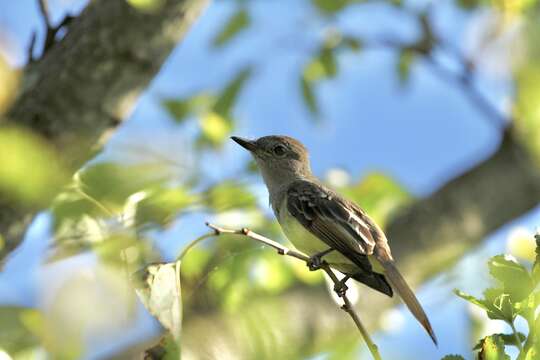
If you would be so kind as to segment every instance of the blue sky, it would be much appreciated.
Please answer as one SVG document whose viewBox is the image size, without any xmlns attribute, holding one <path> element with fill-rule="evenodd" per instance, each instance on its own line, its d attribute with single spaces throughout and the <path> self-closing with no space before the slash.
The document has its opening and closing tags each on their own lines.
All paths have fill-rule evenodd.
<svg viewBox="0 0 540 360">
<path fill-rule="evenodd" d="M 301 139 L 310 150 L 314 171 L 322 177 L 330 168 L 341 167 L 349 171 L 355 180 L 372 171 L 382 171 L 393 177 L 415 195 L 424 196 L 434 191 L 447 180 L 485 159 L 496 149 L 500 136 L 498 129 L 472 105 L 458 88 L 439 79 L 422 62 L 413 66 L 410 85 L 402 89 L 395 75 L 396 54 L 385 49 L 366 49 L 359 54 L 345 53 L 339 57 L 340 75 L 316 88 L 322 111 L 321 122 L 314 123 L 302 102 L 298 85 L 298 74 L 303 64 L 307 62 L 321 35 L 322 24 L 307 1 L 255 1 L 248 5 L 253 21 L 253 29 L 237 37 L 231 45 L 222 49 L 214 49 L 209 44 L 227 16 L 235 9 L 234 1 L 215 1 L 169 58 L 159 74 L 141 98 L 134 113 L 113 138 L 104 156 L 114 158 L 126 157 L 125 144 L 142 144 L 171 157 L 185 160 L 189 164 L 190 129 L 179 129 L 162 109 L 159 101 L 165 97 L 181 96 L 197 90 L 217 90 L 244 65 L 256 65 L 256 71 L 247 84 L 235 108 L 238 125 L 235 133 L 240 136 L 255 137 L 270 134 L 287 134 Z M 411 345 L 399 352 L 402 357 L 433 359 L 448 353 L 469 354 L 468 334 L 463 331 L 467 318 L 463 302 L 447 294 L 454 286 L 472 291 L 475 282 L 470 280 L 470 273 L 481 273 L 487 257 L 503 251 L 509 231 L 515 226 L 524 226 L 532 231 L 540 222 L 540 208 L 491 235 L 487 243 L 453 270 L 458 275 L 448 282 L 443 275 L 423 287 L 420 296 L 432 316 L 441 341 L 439 349 L 434 349 L 407 313 L 404 327 L 399 332 L 378 336 L 381 348 L 391 348 L 406 341 Z M 24 247 L 0 275 L 0 303 L 35 304 L 41 269 L 38 264 L 43 249 L 47 219 L 42 217 Z M 374 36 L 393 34 L 401 39 L 412 39 L 418 30 L 408 18 L 396 18 L 396 11 L 381 5 L 371 4 L 353 7 L 337 19 L 338 26 L 350 33 Z M 32 30 L 44 27 L 37 16 L 36 0 L 19 0 L 0 4 L 0 31 L 6 31 L 12 41 L 10 59 L 18 65 L 24 62 L 25 50 Z M 460 48 L 464 42 L 472 18 L 444 2 L 436 7 L 436 26 L 442 35 L 452 35 L 445 40 Z M 233 144 L 228 144 L 221 152 L 208 159 L 206 170 L 212 179 L 231 178 L 249 156 Z M 175 239 L 188 239 L 205 231 L 201 217 L 190 221 L 191 226 L 176 226 L 156 240 L 166 257 L 173 257 L 184 244 Z M 485 77 L 480 79 L 481 92 L 501 110 L 512 89 L 504 79 Z M 77 11 L 85 1 L 70 2 L 56 0 L 51 2 L 54 18 L 59 19 L 66 10 Z M 140 335 L 153 329 L 147 317 L 141 315 Z"/>
</svg>

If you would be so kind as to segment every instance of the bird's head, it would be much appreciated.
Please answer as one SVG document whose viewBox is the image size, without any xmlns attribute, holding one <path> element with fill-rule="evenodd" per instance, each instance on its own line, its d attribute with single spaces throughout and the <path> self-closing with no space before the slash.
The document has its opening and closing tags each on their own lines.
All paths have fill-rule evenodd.
<svg viewBox="0 0 540 360">
<path fill-rule="evenodd" d="M 273 135 L 259 138 L 255 140 L 250 140 L 234 136 L 230 138 L 249 151 L 254 157 L 269 188 L 274 185 L 279 185 L 302 178 L 311 177 L 311 172 L 308 152 L 304 145 L 297 140 L 287 136 L 279 136 Z"/>
</svg>

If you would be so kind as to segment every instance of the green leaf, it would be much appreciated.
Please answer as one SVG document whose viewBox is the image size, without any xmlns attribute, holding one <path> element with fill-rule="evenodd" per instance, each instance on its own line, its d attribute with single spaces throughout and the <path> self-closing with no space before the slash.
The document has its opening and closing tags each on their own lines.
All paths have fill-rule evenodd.
<svg viewBox="0 0 540 360">
<path fill-rule="evenodd" d="M 497 336 L 503 341 L 505 345 L 516 346 L 517 346 L 516 340 L 514 334 L 509 334 L 497 333 L 499 334 L 494 334 L 490 336 Z M 483 345 L 484 339 L 481 339 L 473 348 L 473 350 L 479 350 L 481 349 Z M 522 342 L 526 340 L 526 336 L 522 333 L 518 332 L 518 336 L 521 341 Z"/>
<path fill-rule="evenodd" d="M 194 203 L 197 199 L 197 197 L 188 193 L 184 188 L 179 187 L 177 188 L 159 188 L 148 193 L 148 195 L 136 204 L 135 222 L 138 226 L 145 225 L 155 225 L 164 226 L 169 224 L 178 214 L 181 210 Z"/>
<path fill-rule="evenodd" d="M 348 36 L 344 36 L 342 40 L 342 45 L 355 52 L 358 52 L 362 50 L 363 45 L 362 40 L 354 37 Z"/>
<path fill-rule="evenodd" d="M 224 144 L 233 129 L 232 119 L 228 117 L 224 117 L 219 114 L 214 112 L 210 112 L 202 116 L 199 120 L 201 131 L 198 141 L 198 145 L 209 146 L 213 148 L 216 148 Z"/>
<path fill-rule="evenodd" d="M 397 64 L 397 68 L 398 78 L 402 86 L 405 85 L 409 82 L 410 76 L 411 67 L 413 64 L 416 56 L 413 50 L 405 48 L 400 51 Z"/>
<path fill-rule="evenodd" d="M 510 358 L 505 352 L 505 347 L 503 339 L 498 335 L 492 335 L 488 336 L 481 340 L 481 350 L 479 354 L 479 360 L 510 360 Z"/>
<path fill-rule="evenodd" d="M 443 360 L 465 360 L 461 355 L 457 355 L 451 354 L 453 355 L 447 355 L 440 359 Z"/>
<path fill-rule="evenodd" d="M 239 9 L 236 13 L 232 14 L 223 27 L 217 36 L 213 39 L 213 45 L 216 47 L 220 47 L 224 45 L 230 41 L 236 36 L 250 24 L 250 17 L 248 12 L 244 9 Z"/>
<path fill-rule="evenodd" d="M 331 15 L 336 13 L 342 10 L 351 3 L 351 0 L 312 0 L 312 4 L 322 13 L 327 15 Z"/>
<path fill-rule="evenodd" d="M 512 322 L 515 316 L 512 305 L 509 300 L 509 296 L 503 293 L 501 289 L 487 289 L 484 293 L 485 299 L 480 299 L 456 289 L 454 293 L 458 296 L 476 305 L 485 310 L 490 319 L 503 320 L 507 322 Z"/>
<path fill-rule="evenodd" d="M 533 291 L 533 282 L 526 268 L 509 256 L 503 255 L 499 255 L 491 258 L 488 262 L 488 267 L 491 275 L 503 285 L 504 292 L 508 294 L 512 302 L 518 302 L 526 298 Z"/>
<path fill-rule="evenodd" d="M 540 281 L 540 233 L 536 233 L 535 236 L 536 247 L 535 252 L 535 259 L 532 270 L 532 276 L 534 283 L 535 287 Z"/>
<path fill-rule="evenodd" d="M 312 82 L 307 79 L 303 74 L 300 78 L 301 91 L 303 98 L 305 104 L 312 115 L 319 115 L 319 110 L 318 105 L 316 97 L 314 93 L 313 86 Z"/>
<path fill-rule="evenodd" d="M 77 188 L 90 199 L 103 208 L 113 212 L 122 210 L 127 198 L 135 193 L 161 184 L 168 176 L 166 167 L 162 165 L 138 165 L 126 166 L 113 163 L 98 163 L 87 167 L 78 172 L 75 177 Z"/>
<path fill-rule="evenodd" d="M 231 113 L 233 107 L 236 102 L 238 96 L 246 82 L 250 77 L 252 72 L 250 66 L 239 71 L 236 76 L 226 85 L 219 95 L 213 107 L 213 111 L 218 114 L 224 117 L 229 117 Z"/>
<path fill-rule="evenodd" d="M 333 50 L 330 48 L 324 47 L 321 51 L 319 55 L 320 61 L 324 69 L 325 73 L 328 78 L 334 78 L 337 74 L 338 71 L 337 64 L 334 54 Z"/>
<path fill-rule="evenodd" d="M 17 128 L 3 127 L 0 131 L 0 143 L 2 147 L 0 154 L 0 197 L 29 206 L 47 206 L 68 179 L 66 170 L 62 164 L 56 151 L 43 139 L 29 131 Z"/>
<path fill-rule="evenodd" d="M 41 313 L 34 309 L 11 306 L 2 306 L 0 309 L 0 327 L 3 331 L 0 331 L 0 349 L 5 351 L 11 355 L 15 355 L 26 350 L 39 345 L 39 334 L 43 321 Z"/>
<path fill-rule="evenodd" d="M 134 274 L 136 282 L 136 292 L 139 298 L 149 312 L 157 318 L 160 323 L 165 329 L 169 330 L 176 343 L 180 341 L 182 317 L 182 304 L 180 280 L 180 262 L 152 264 Z"/>
<path fill-rule="evenodd" d="M 216 212 L 220 212 L 234 208 L 236 209 L 243 208 L 250 208 L 256 206 L 256 199 L 246 186 L 233 181 L 225 181 L 212 187 L 205 192 L 204 196 L 206 205 L 212 210 Z"/>
<path fill-rule="evenodd" d="M 167 99 L 162 101 L 162 104 L 168 112 L 173 118 L 177 123 L 181 123 L 188 118 L 192 111 L 192 107 L 190 103 L 189 99 Z"/>
<path fill-rule="evenodd" d="M 516 315 L 513 308 L 509 294 L 505 293 L 503 289 L 489 288 L 484 291 L 485 301 L 488 307 L 487 314 L 489 318 L 494 319 L 503 320 L 509 323 L 513 322 Z"/>
</svg>

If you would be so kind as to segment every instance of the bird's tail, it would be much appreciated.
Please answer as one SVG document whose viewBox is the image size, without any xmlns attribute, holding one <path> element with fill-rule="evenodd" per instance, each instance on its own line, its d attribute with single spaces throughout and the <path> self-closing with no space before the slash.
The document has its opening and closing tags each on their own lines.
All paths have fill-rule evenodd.
<svg viewBox="0 0 540 360">
<path fill-rule="evenodd" d="M 385 261 L 381 263 L 385 270 L 385 275 L 402 299 L 410 311 L 425 329 L 435 344 L 437 346 L 437 339 L 427 316 L 412 290 L 411 289 L 392 261 Z"/>
</svg>

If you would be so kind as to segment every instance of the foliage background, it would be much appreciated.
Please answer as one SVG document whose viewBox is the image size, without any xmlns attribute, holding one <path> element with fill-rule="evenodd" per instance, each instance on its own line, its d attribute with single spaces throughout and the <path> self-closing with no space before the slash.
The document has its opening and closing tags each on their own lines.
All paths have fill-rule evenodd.
<svg viewBox="0 0 540 360">
<path fill-rule="evenodd" d="M 21 247 L 8 259 L 0 277 L 3 328 L 13 328 L 0 345 L 13 358 L 35 357 L 90 358 L 128 357 L 149 347 L 152 338 L 159 337 L 159 327 L 134 296 L 126 276 L 152 261 L 175 259 L 188 242 L 206 232 L 205 220 L 229 226 L 248 226 L 277 239 L 282 239 L 267 206 L 266 192 L 246 153 L 227 140 L 230 134 L 253 137 L 269 134 L 287 134 L 301 139 L 310 150 L 315 173 L 357 201 L 385 225 L 405 206 L 437 192 L 446 182 L 487 159 L 500 147 L 505 121 L 512 119 L 516 136 L 535 159 L 538 155 L 538 107 L 537 4 L 533 1 L 406 1 L 402 3 L 382 1 L 220 1 L 213 2 L 175 49 L 125 121 L 99 154 L 71 179 L 68 166 L 48 144 L 25 131 L 1 127 L 0 190 L 22 205 L 47 209 L 34 220 Z M 242 239 L 227 237 L 207 241 L 192 251 L 182 265 L 183 315 L 182 349 L 185 358 L 276 358 L 333 359 L 357 358 L 363 350 L 349 320 L 329 302 L 323 278 Z M 358 289 L 360 315 L 368 319 L 384 359 L 434 359 L 453 352 L 472 358 L 471 347 L 481 335 L 499 330 L 483 316 L 451 293 L 455 287 L 478 296 L 487 280 L 486 259 L 503 251 L 531 260 L 534 254 L 532 231 L 540 222 L 538 206 L 486 236 L 480 247 L 471 248 L 452 268 L 438 263 L 440 256 L 425 256 L 432 271 L 419 293 L 441 341 L 437 350 L 402 307 L 377 309 L 378 300 L 362 304 L 365 288 Z M 21 78 L 17 69 L 28 61 L 26 49 L 35 30 L 38 45 L 45 36 L 37 2 L 27 0 L 0 4 L 0 78 L 0 104 L 6 112 Z M 61 20 L 66 13 L 79 14 L 85 1 L 49 1 L 53 24 Z M 139 11 L 151 11 L 161 1 L 131 1 Z M 464 213 L 462 218 L 477 227 L 475 216 Z M 430 224 L 432 213 L 426 213 L 423 221 Z M 536 193 L 524 194 L 537 203 Z M 426 20 L 432 25 L 426 33 Z"/>
</svg>

